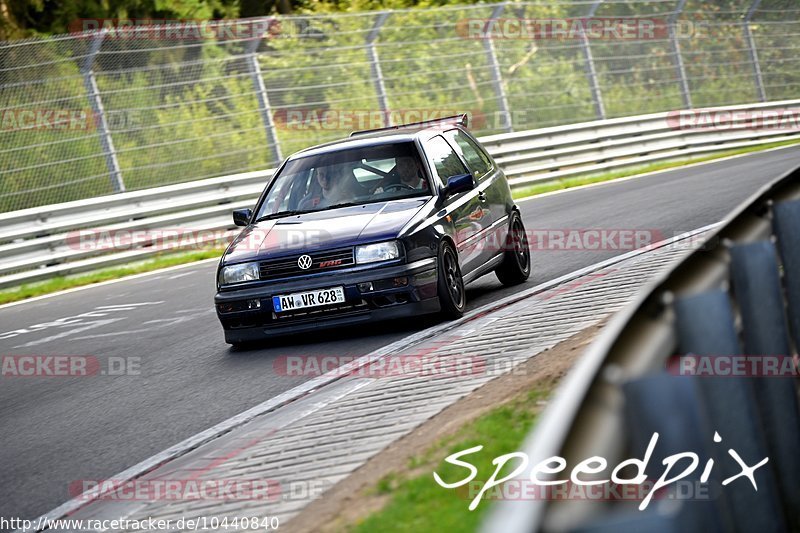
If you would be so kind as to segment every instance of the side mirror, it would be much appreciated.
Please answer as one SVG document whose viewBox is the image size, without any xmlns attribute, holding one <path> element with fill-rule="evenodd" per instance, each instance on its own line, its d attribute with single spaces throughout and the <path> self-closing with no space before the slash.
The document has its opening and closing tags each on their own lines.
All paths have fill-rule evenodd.
<svg viewBox="0 0 800 533">
<path fill-rule="evenodd" d="M 476 185 L 474 178 L 471 174 L 464 174 L 460 175 L 456 175 L 448 178 L 444 193 L 445 196 L 450 196 L 474 189 Z"/>
<path fill-rule="evenodd" d="M 233 211 L 233 221 L 236 226 L 247 226 L 252 215 L 252 209 L 239 209 Z"/>
</svg>

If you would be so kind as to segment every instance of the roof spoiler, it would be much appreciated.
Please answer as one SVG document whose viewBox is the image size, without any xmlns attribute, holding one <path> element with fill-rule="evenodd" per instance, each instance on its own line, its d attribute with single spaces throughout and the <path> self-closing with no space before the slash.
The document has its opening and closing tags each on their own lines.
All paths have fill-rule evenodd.
<svg viewBox="0 0 800 533">
<path fill-rule="evenodd" d="M 464 127 L 468 127 L 468 117 L 466 113 L 448 117 L 405 124 L 366 130 L 353 131 L 350 135 L 350 137 L 371 133 L 385 131 L 389 131 L 420 126 L 432 127 L 442 125 L 459 125 Z"/>
</svg>

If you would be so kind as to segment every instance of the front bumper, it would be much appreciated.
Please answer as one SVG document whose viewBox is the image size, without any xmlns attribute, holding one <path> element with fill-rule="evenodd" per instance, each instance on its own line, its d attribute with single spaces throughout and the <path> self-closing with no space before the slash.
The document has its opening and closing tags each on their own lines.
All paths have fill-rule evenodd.
<svg viewBox="0 0 800 533">
<path fill-rule="evenodd" d="M 438 311 L 436 258 L 430 258 L 408 264 L 343 270 L 266 282 L 260 285 L 219 291 L 215 297 L 215 307 L 228 343 L 240 343 L 274 336 L 301 333 L 327 328 L 416 315 Z M 326 288 L 336 286 L 344 286 L 345 303 L 278 314 L 273 311 L 272 296 Z M 364 284 L 372 283 L 373 290 L 364 290 Z"/>
</svg>

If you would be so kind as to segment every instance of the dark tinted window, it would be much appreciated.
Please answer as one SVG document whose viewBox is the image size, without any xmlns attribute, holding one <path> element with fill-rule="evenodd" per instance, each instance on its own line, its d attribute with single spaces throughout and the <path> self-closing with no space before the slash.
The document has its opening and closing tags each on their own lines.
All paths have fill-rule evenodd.
<svg viewBox="0 0 800 533">
<path fill-rule="evenodd" d="M 266 197 L 259 210 L 257 218 L 289 211 L 313 211 L 354 203 L 369 203 L 430 194 L 417 148 L 413 142 L 383 144 L 338 150 L 316 155 L 301 156 L 290 160 L 272 182 Z M 410 185 L 396 186 L 402 180 L 398 170 L 399 162 L 406 162 L 405 168 L 416 169 L 417 173 Z"/>
<path fill-rule="evenodd" d="M 491 162 L 489 158 L 480 147 L 475 144 L 475 142 L 462 132 L 455 130 L 445 132 L 449 139 L 455 143 L 460 149 L 465 160 L 476 178 L 480 178 L 486 175 L 492 168 Z"/>
<path fill-rule="evenodd" d="M 426 142 L 425 147 L 428 156 L 442 182 L 446 183 L 448 178 L 457 175 L 467 174 L 468 172 L 450 144 L 442 136 L 436 136 Z"/>
</svg>

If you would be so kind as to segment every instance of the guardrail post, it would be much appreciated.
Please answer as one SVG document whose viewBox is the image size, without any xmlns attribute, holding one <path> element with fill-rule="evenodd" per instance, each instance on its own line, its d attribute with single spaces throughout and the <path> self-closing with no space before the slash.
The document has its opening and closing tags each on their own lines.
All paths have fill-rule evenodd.
<svg viewBox="0 0 800 533">
<path fill-rule="evenodd" d="M 669 35 L 672 47 L 675 64 L 680 86 L 684 108 L 689 109 L 693 107 L 691 98 L 690 89 L 684 64 L 681 51 L 680 44 L 677 38 L 676 25 L 677 20 L 684 8 L 686 0 L 679 0 L 674 13 L 668 18 L 668 27 Z"/>
<path fill-rule="evenodd" d="M 501 72 L 493 40 L 491 36 L 495 22 L 501 15 L 505 8 L 505 4 L 499 4 L 493 10 L 489 22 L 486 29 L 487 36 L 483 39 L 483 44 L 490 67 L 490 72 L 492 79 L 492 84 L 498 104 L 504 130 L 508 132 L 514 131 L 507 97 L 503 83 Z"/>
<path fill-rule="evenodd" d="M 97 129 L 103 153 L 105 157 L 112 188 L 115 193 L 126 191 L 120 168 L 101 97 L 94 70 L 94 61 L 108 30 L 104 29 L 93 36 L 89 52 L 80 65 L 80 69 L 88 97 L 89 103 L 93 113 L 94 122 Z"/>
<path fill-rule="evenodd" d="M 253 38 L 247 42 L 246 50 L 248 65 L 258 101 L 259 110 L 265 128 L 267 141 L 270 146 L 274 161 L 279 164 L 283 159 L 272 114 L 271 108 L 267 91 L 263 78 L 262 71 L 258 58 L 257 49 L 269 24 L 260 24 L 254 33 Z"/>
<path fill-rule="evenodd" d="M 761 0 L 754 0 L 747 13 L 743 22 L 743 26 L 744 38 L 747 45 L 753 70 L 757 96 L 761 102 L 766 102 L 766 96 L 761 69 L 754 38 L 750 26 L 750 22 L 755 12 L 759 7 Z"/>
<path fill-rule="evenodd" d="M 588 81 L 595 110 L 596 117 L 601 120 L 606 118 L 606 114 L 603 103 L 601 90 L 598 81 L 598 77 L 588 37 L 585 30 L 586 24 L 581 25 L 581 36 L 582 48 L 585 60 L 585 68 Z M 605 0 L 595 0 L 591 6 L 585 19 L 591 19 L 595 14 L 600 5 Z"/>
<path fill-rule="evenodd" d="M 367 53 L 371 69 L 371 74 L 380 110 L 384 118 L 384 126 L 392 126 L 385 84 L 375 43 L 381 28 L 390 15 L 390 12 L 381 12 L 378 15 L 373 26 L 366 39 L 367 49 Z"/>
</svg>

